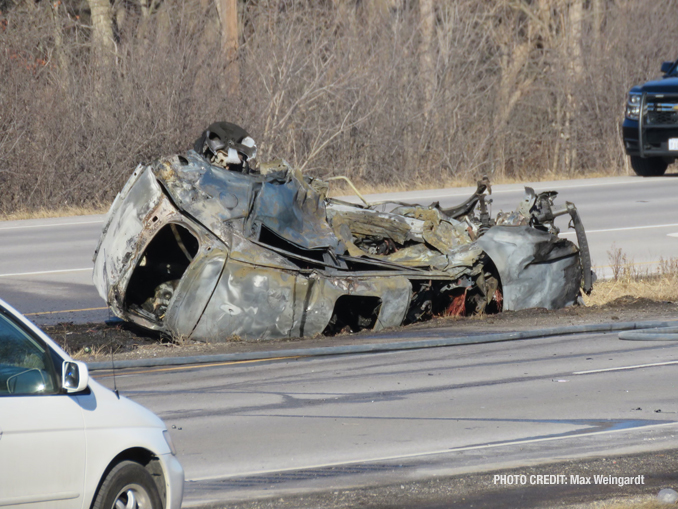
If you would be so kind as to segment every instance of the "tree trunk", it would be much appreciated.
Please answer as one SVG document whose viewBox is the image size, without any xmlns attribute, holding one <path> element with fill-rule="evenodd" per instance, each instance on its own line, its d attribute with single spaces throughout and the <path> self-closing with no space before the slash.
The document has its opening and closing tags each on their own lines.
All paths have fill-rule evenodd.
<svg viewBox="0 0 678 509">
<path fill-rule="evenodd" d="M 420 68 L 420 76 L 422 85 L 424 104 L 424 110 L 427 117 L 432 105 L 437 80 L 433 50 L 433 43 L 435 28 L 435 13 L 434 0 L 419 0 L 420 36 L 419 60 Z"/>
<path fill-rule="evenodd" d="M 231 93 L 238 94 L 240 88 L 239 67 L 237 59 L 238 41 L 238 23 L 237 0 L 215 0 L 216 5 L 221 24 L 221 32 L 222 50 L 223 56 L 226 62 L 226 74 L 225 78 L 228 91 Z"/>
<path fill-rule="evenodd" d="M 583 0 L 572 0 L 569 6 L 567 17 L 567 54 L 569 58 L 569 75 L 567 81 L 567 98 L 564 133 L 566 150 L 564 155 L 566 171 L 572 172 L 576 169 L 577 159 L 577 152 L 575 136 L 575 127 L 573 123 L 577 117 L 578 109 L 578 103 L 576 99 L 576 93 L 581 83 L 583 74 L 582 39 Z"/>
<path fill-rule="evenodd" d="M 533 79 L 527 77 L 519 78 L 527 67 L 530 50 L 530 42 L 523 42 L 511 48 L 507 45 L 503 49 L 503 55 L 501 59 L 501 76 L 497 98 L 495 114 L 493 121 L 492 149 L 492 163 L 495 169 L 499 169 L 500 175 L 505 176 L 506 162 L 505 154 L 506 134 L 506 128 L 514 108 L 522 96 L 531 86 Z"/>
<path fill-rule="evenodd" d="M 597 51 L 601 51 L 601 35 L 604 16 L 604 0 L 591 0 L 592 19 L 594 39 L 595 49 Z"/>
<path fill-rule="evenodd" d="M 569 16 L 568 39 L 569 53 L 571 60 L 571 70 L 573 74 L 574 81 L 580 81 L 583 71 L 582 46 L 582 32 L 583 10 L 583 0 L 572 0 L 569 7 Z"/>
<path fill-rule="evenodd" d="M 63 27 L 58 13 L 59 3 L 50 3 L 49 8 L 54 30 L 54 41 L 55 51 L 57 58 L 60 79 L 62 88 L 67 89 L 69 86 L 70 70 L 69 61 L 65 51 L 63 39 Z"/>
<path fill-rule="evenodd" d="M 154 8 L 154 4 L 153 0 L 140 0 L 141 11 L 142 13 L 143 18 L 149 18 Z"/>
<path fill-rule="evenodd" d="M 92 32 L 92 40 L 97 62 L 100 66 L 108 64 L 112 61 L 115 54 L 115 43 L 113 34 L 112 19 L 112 10 L 109 0 L 87 0 L 91 12 Z"/>
</svg>

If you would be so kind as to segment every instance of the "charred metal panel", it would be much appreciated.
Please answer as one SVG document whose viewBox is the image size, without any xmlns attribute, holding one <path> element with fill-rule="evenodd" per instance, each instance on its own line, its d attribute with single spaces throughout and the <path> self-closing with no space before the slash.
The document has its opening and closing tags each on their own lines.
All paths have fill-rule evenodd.
<svg viewBox="0 0 678 509">
<path fill-rule="evenodd" d="M 420 267 L 432 270 L 438 270 L 443 271 L 448 266 L 449 262 L 447 256 L 434 249 L 430 248 L 425 244 L 421 243 L 417 243 L 399 250 L 389 255 L 383 257 L 383 259 L 408 267 Z"/>
<path fill-rule="evenodd" d="M 226 250 L 214 248 L 206 252 L 202 251 L 188 268 L 176 290 L 174 298 L 167 310 L 167 317 L 165 321 L 167 330 L 176 336 L 186 338 L 190 337 L 212 296 L 217 283 L 223 270 L 228 254 Z"/>
<path fill-rule="evenodd" d="M 245 220 L 248 216 L 255 195 L 260 183 L 249 176 L 234 172 L 229 172 L 217 167 L 212 166 L 191 150 L 186 156 L 174 156 L 157 162 L 151 165 L 156 176 L 179 209 L 189 214 L 224 241 L 228 243 L 228 226 L 232 225 L 241 230 Z"/>
<path fill-rule="evenodd" d="M 304 281 L 297 285 L 297 275 L 273 269 L 249 265 L 229 258 L 208 304 L 191 337 L 215 341 L 224 341 L 234 335 L 250 338 L 263 339 L 290 337 L 295 325 L 295 318 L 300 315 L 307 287 Z"/>
<path fill-rule="evenodd" d="M 263 267 L 289 271 L 299 271 L 299 267 L 290 261 L 290 258 L 285 256 L 285 254 L 274 251 L 262 245 L 257 242 L 246 239 L 234 232 L 230 237 L 230 242 L 227 244 L 231 246 L 230 257 L 235 260 L 250 264 L 257 267 Z"/>
<path fill-rule="evenodd" d="M 236 261 L 230 258 L 208 305 L 191 337 L 213 341 L 222 341 L 234 335 L 262 339 L 318 335 L 324 331 L 332 319 L 338 299 L 345 296 L 358 297 L 377 297 L 383 301 L 372 328 L 376 330 L 401 325 L 408 306 L 412 287 L 406 278 L 398 277 L 336 279 L 322 276 L 316 273 L 306 276 L 258 267 Z"/>
<path fill-rule="evenodd" d="M 412 287 L 408 279 L 401 276 L 381 277 L 362 278 L 358 277 L 336 278 L 330 278 L 316 277 L 306 309 L 306 317 L 303 325 L 305 335 L 312 335 L 323 332 L 331 321 L 336 308 L 337 301 L 343 296 L 362 297 L 377 297 L 381 299 L 381 306 L 372 329 L 376 330 L 401 325 L 409 304 Z"/>
<path fill-rule="evenodd" d="M 130 271 L 146 244 L 145 240 L 149 237 L 148 227 L 152 225 L 153 219 L 173 213 L 175 209 L 166 200 L 151 170 L 138 167 L 113 204 L 106 218 L 103 232 L 94 259 L 93 281 L 101 297 L 107 301 L 116 315 L 123 314 L 123 305 L 124 292 Z"/>
<path fill-rule="evenodd" d="M 525 226 L 498 226 L 489 230 L 477 243 L 491 258 L 498 270 L 503 289 L 504 310 L 517 310 L 538 307 L 550 309 L 556 309 L 575 304 L 580 293 L 581 272 L 577 247 L 571 242 L 565 239 L 560 239 L 549 233 Z"/>
<path fill-rule="evenodd" d="M 336 251 L 338 241 L 326 221 L 325 204 L 321 197 L 312 187 L 301 180 L 294 172 L 290 172 L 288 180 L 283 181 L 275 179 L 270 179 L 262 184 L 262 188 L 257 197 L 253 212 L 250 218 L 251 230 L 258 232 L 262 224 L 281 237 L 296 245 L 306 249 L 314 249 L 331 248 Z"/>
</svg>

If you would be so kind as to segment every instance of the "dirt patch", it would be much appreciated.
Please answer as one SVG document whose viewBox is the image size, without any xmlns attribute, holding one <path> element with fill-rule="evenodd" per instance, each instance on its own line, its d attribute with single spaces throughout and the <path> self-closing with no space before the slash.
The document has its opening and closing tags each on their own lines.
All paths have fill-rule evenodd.
<svg viewBox="0 0 678 509">
<path fill-rule="evenodd" d="M 283 350 L 353 344 L 369 344 L 398 341 L 409 341 L 470 334 L 496 333 L 585 324 L 658 320 L 678 320 L 678 304 L 671 302 L 624 296 L 601 306 L 575 306 L 558 310 L 533 309 L 482 316 L 437 318 L 428 322 L 373 333 L 343 334 L 332 337 L 300 338 L 273 340 L 244 341 L 237 338 L 229 338 L 222 342 L 207 343 L 191 341 L 177 343 L 168 338 L 122 322 L 80 324 L 64 323 L 53 326 L 47 326 L 43 329 L 74 358 L 87 361 L 100 361 L 112 358 L 116 360 L 176 356 L 191 356 L 273 350 Z"/>
</svg>

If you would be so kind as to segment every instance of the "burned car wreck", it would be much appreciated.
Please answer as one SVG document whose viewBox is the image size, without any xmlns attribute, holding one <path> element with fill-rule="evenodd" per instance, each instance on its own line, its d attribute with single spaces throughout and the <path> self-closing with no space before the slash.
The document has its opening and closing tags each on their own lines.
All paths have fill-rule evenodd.
<svg viewBox="0 0 678 509">
<path fill-rule="evenodd" d="M 539 307 L 551 309 L 577 304 L 582 291 L 591 291 L 592 277 L 585 233 L 574 204 L 554 210 L 555 191 L 538 194 L 526 187 L 526 196 L 515 211 L 490 218 L 487 195 L 491 191 L 488 180 L 479 181 L 477 191 L 461 205 L 444 210 L 437 203 L 426 207 L 404 203 L 355 204 L 327 197 L 329 183 L 305 176 L 282 161 L 261 166 L 260 172 L 228 171 L 192 150 L 185 155 L 176 155 L 138 166 L 111 206 L 94 258 L 94 284 L 114 314 L 127 321 L 177 337 L 220 342 L 236 335 L 248 339 L 286 338 L 394 327 L 444 315 L 465 315 Z M 568 213 L 580 245 L 559 237 L 554 218 Z"/>
</svg>

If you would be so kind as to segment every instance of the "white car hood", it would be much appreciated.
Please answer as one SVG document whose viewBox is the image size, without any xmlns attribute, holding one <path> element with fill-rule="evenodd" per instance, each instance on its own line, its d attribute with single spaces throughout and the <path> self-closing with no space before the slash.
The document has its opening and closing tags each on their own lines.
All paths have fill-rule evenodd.
<svg viewBox="0 0 678 509">
<path fill-rule="evenodd" d="M 85 429 L 100 428 L 155 428 L 166 429 L 165 425 L 161 419 L 149 410 L 137 403 L 123 396 L 117 397 L 114 392 L 103 386 L 95 380 L 90 378 L 89 385 L 92 394 L 77 396 L 80 405 L 83 409 Z"/>
</svg>

